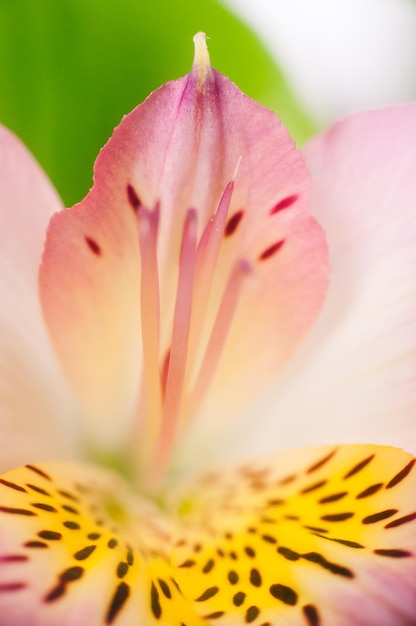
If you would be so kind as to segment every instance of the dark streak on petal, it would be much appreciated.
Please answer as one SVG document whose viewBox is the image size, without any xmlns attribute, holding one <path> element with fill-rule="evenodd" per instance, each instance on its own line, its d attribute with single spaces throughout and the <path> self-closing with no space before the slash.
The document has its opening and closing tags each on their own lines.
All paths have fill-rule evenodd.
<svg viewBox="0 0 416 626">
<path fill-rule="evenodd" d="M 130 594 L 130 588 L 125 582 L 121 582 L 118 586 L 111 601 L 107 614 L 106 619 L 106 624 L 112 624 L 120 611 L 122 609 Z"/>
<path fill-rule="evenodd" d="M 48 481 L 52 482 L 52 479 L 47 473 L 35 466 L 30 464 L 27 464 L 25 467 L 30 470 L 36 473 L 40 476 L 48 480 Z"/>
<path fill-rule="evenodd" d="M 277 203 L 270 211 L 270 215 L 273 215 L 293 205 L 297 200 L 299 196 L 297 194 L 293 194 L 293 195 L 288 196 Z"/>
<path fill-rule="evenodd" d="M 396 476 L 394 476 L 386 486 L 386 490 L 392 488 L 398 484 L 407 477 L 407 476 L 413 468 L 416 462 L 416 459 L 414 459 L 408 463 Z"/>
<path fill-rule="evenodd" d="M 229 237 L 235 233 L 239 225 L 244 214 L 244 210 L 240 210 L 230 217 L 228 221 L 227 222 L 225 229 L 224 234 L 225 237 Z"/>
<path fill-rule="evenodd" d="M 281 249 L 285 242 L 285 240 L 281 240 L 277 242 L 276 242 L 267 248 L 259 255 L 258 259 L 259 261 L 263 261 L 269 259 Z"/>
<path fill-rule="evenodd" d="M 126 188 L 128 200 L 132 208 L 136 211 L 138 211 L 138 210 L 142 204 L 138 195 L 134 187 L 129 183 Z"/>
<path fill-rule="evenodd" d="M 85 236 L 85 240 L 88 246 L 93 253 L 97 256 L 101 256 L 102 250 L 101 252 L 101 248 L 95 240 L 88 236 Z"/>
<path fill-rule="evenodd" d="M 330 460 L 331 460 L 337 451 L 337 449 L 335 449 L 318 461 L 316 462 L 306 470 L 306 473 L 310 474 L 321 468 L 324 465 Z"/>
<path fill-rule="evenodd" d="M 0 479 L 0 484 L 2 484 L 15 490 L 23 492 L 26 492 L 26 489 L 15 483 L 10 482 L 4 479 Z"/>
</svg>

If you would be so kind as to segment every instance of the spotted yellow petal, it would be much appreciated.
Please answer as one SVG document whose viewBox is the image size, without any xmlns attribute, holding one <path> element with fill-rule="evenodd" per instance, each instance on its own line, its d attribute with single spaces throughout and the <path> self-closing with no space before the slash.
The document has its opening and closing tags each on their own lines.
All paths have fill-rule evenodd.
<svg viewBox="0 0 416 626">
<path fill-rule="evenodd" d="M 162 623 L 179 626 L 183 623 L 198 626 L 203 623 L 192 605 L 182 595 L 173 577 L 173 571 L 169 561 L 170 537 L 169 524 L 151 504 L 132 495 L 121 479 L 93 467 L 74 464 L 46 463 L 37 465 L 28 465 L 3 475 L 0 479 L 0 626 L 101 626 L 113 624 L 119 626 Z M 158 621 L 163 609 L 164 622 Z"/>
<path fill-rule="evenodd" d="M 288 625 L 299 626 L 408 626 L 416 622 L 416 482 L 415 459 L 398 449 L 359 445 L 353 446 L 317 448 L 279 456 L 273 459 L 239 467 L 227 473 L 213 473 L 201 479 L 182 502 L 182 513 L 186 519 L 173 551 L 173 561 L 176 566 L 175 577 L 182 589 L 209 623 L 231 626 L 250 623 L 256 626 Z"/>
<path fill-rule="evenodd" d="M 203 476 L 177 498 L 168 497 L 163 515 L 158 507 L 132 493 L 120 478 L 87 465 L 52 463 L 28 465 L 0 477 L 0 626 L 151 626 L 157 624 L 168 626 L 238 625 L 275 626 L 412 626 L 416 612 L 416 459 L 398 449 L 361 445 L 335 448 L 324 447 L 287 453 L 274 458 Z"/>
</svg>

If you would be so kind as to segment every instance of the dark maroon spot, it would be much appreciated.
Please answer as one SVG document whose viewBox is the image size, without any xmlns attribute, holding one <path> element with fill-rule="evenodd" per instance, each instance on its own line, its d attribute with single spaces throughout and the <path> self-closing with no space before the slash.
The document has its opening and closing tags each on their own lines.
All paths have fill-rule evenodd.
<svg viewBox="0 0 416 626">
<path fill-rule="evenodd" d="M 327 481 L 326 480 L 322 480 L 322 481 L 317 482 L 304 488 L 300 491 L 300 494 L 306 494 L 316 490 L 320 488 L 325 485 L 326 485 Z"/>
<path fill-rule="evenodd" d="M 254 586 L 259 588 L 262 584 L 262 578 L 260 573 L 258 569 L 256 568 L 252 568 L 250 572 L 250 583 Z"/>
<path fill-rule="evenodd" d="M 244 603 L 246 596 L 247 595 L 243 592 L 237 592 L 233 597 L 233 604 L 238 607 L 242 605 Z"/>
<path fill-rule="evenodd" d="M 45 490 L 35 485 L 26 483 L 26 486 L 37 493 L 50 497 L 50 493 L 49 493 Z"/>
<path fill-rule="evenodd" d="M 33 465 L 29 464 L 25 466 L 28 469 L 36 473 L 49 481 L 53 482 L 51 478 L 47 473 Z"/>
<path fill-rule="evenodd" d="M 185 561 L 180 565 L 178 566 L 181 568 L 189 568 L 195 565 L 195 561 L 190 559 Z"/>
<path fill-rule="evenodd" d="M 58 532 L 46 530 L 44 531 L 40 531 L 38 534 L 39 537 L 43 539 L 48 540 L 54 541 L 62 539 L 62 534 Z"/>
<path fill-rule="evenodd" d="M 228 574 L 228 579 L 230 583 L 230 584 L 234 585 L 238 583 L 239 579 L 239 577 L 237 573 L 235 571 L 231 570 Z"/>
<path fill-rule="evenodd" d="M 270 211 L 270 215 L 273 215 L 284 209 L 288 208 L 294 204 L 297 200 L 299 196 L 297 194 L 293 194 L 293 195 L 288 196 L 277 203 Z"/>
<path fill-rule="evenodd" d="M 87 535 L 88 539 L 93 540 L 97 540 L 102 536 L 98 533 L 90 533 Z"/>
<path fill-rule="evenodd" d="M 215 586 L 212 587 L 208 588 L 199 596 L 199 597 L 194 600 L 198 602 L 203 602 L 215 596 L 219 591 L 219 587 Z"/>
<path fill-rule="evenodd" d="M 267 248 L 259 255 L 258 259 L 259 261 L 263 261 L 269 259 L 281 249 L 285 242 L 285 240 L 281 240 L 277 242 L 276 242 Z"/>
<path fill-rule="evenodd" d="M 26 489 L 25 489 L 19 485 L 15 484 L 17 483 L 10 482 L 4 479 L 0 479 L 0 483 L 15 490 L 23 492 L 26 492 Z"/>
<path fill-rule="evenodd" d="M 59 490 L 58 493 L 64 497 L 71 500 L 78 502 L 79 502 L 79 498 L 73 494 L 67 491 L 63 490 Z"/>
<path fill-rule="evenodd" d="M 315 463 L 306 470 L 306 473 L 310 474 L 319 469 L 329 461 L 334 456 L 337 451 L 337 449 L 335 449 Z"/>
<path fill-rule="evenodd" d="M 101 248 L 95 240 L 87 236 L 85 236 L 85 240 L 87 244 L 90 249 L 96 256 L 100 256 L 101 254 Z"/>
<path fill-rule="evenodd" d="M 256 606 L 253 605 L 248 608 L 246 612 L 245 619 L 246 623 L 250 623 L 256 620 L 256 619 L 260 613 L 260 609 Z"/>
<path fill-rule="evenodd" d="M 300 559 L 301 555 L 298 553 L 289 548 L 283 546 L 279 546 L 281 547 L 278 547 L 277 552 L 286 559 L 290 561 L 296 561 Z"/>
<path fill-rule="evenodd" d="M 29 541 L 24 544 L 24 547 L 31 548 L 48 548 L 48 544 L 45 543 L 41 541 Z"/>
<path fill-rule="evenodd" d="M 130 204 L 132 208 L 136 211 L 139 209 L 142 204 L 140 199 L 134 187 L 129 183 L 126 188 L 127 192 L 127 197 Z"/>
<path fill-rule="evenodd" d="M 308 525 L 303 525 L 304 528 L 313 532 L 322 533 L 326 533 L 330 532 L 328 530 L 321 527 L 310 526 Z"/>
<path fill-rule="evenodd" d="M 152 580 L 151 593 L 151 609 L 153 614 L 156 619 L 160 619 L 160 618 L 162 614 L 162 610 L 159 597 L 159 593 L 153 581 Z"/>
<path fill-rule="evenodd" d="M 244 549 L 245 553 L 251 558 L 255 558 L 256 556 L 255 550 L 251 547 L 250 546 L 246 546 Z"/>
<path fill-rule="evenodd" d="M 64 521 L 63 524 L 65 527 L 71 530 L 78 530 L 81 528 L 79 524 L 75 522 L 68 520 L 70 521 Z"/>
<path fill-rule="evenodd" d="M 164 594 L 166 598 L 171 599 L 172 595 L 171 596 L 171 591 L 169 585 L 164 580 L 159 578 L 158 581 L 158 582 L 163 594 Z"/>
<path fill-rule="evenodd" d="M 107 614 L 106 619 L 106 624 L 112 624 L 116 617 L 123 607 L 128 598 L 130 594 L 130 588 L 125 582 L 121 582 L 118 586 L 111 601 Z"/>
<path fill-rule="evenodd" d="M 302 610 L 305 617 L 309 626 L 320 626 L 321 623 L 319 615 L 317 610 L 315 606 L 314 606 L 310 604 L 309 605 L 305 605 Z"/>
<path fill-rule="evenodd" d="M 370 524 L 376 523 L 380 521 L 384 520 L 396 514 L 399 511 L 396 509 L 388 509 L 368 516 L 362 519 L 362 523 L 367 525 Z"/>
<path fill-rule="evenodd" d="M 23 562 L 29 560 L 29 557 L 25 555 L 19 555 L 13 554 L 11 555 L 7 555 L 0 557 L 0 562 Z"/>
<path fill-rule="evenodd" d="M 128 564 L 125 562 L 123 561 L 119 563 L 117 567 L 117 574 L 118 578 L 124 578 L 128 572 L 129 568 Z"/>
<path fill-rule="evenodd" d="M 96 549 L 96 545 L 91 545 L 85 547 L 78 551 L 73 555 L 76 560 L 84 560 L 88 558 L 95 550 Z"/>
<path fill-rule="evenodd" d="M 209 559 L 205 565 L 202 570 L 203 573 L 209 573 L 213 568 L 215 564 L 215 562 L 213 559 Z"/>
<path fill-rule="evenodd" d="M 293 606 L 296 605 L 298 598 L 297 594 L 294 590 L 289 587 L 285 585 L 279 584 L 275 584 L 270 587 L 270 592 L 272 596 L 281 601 L 285 604 Z"/>
<path fill-rule="evenodd" d="M 336 538 L 319 534 L 320 533 L 315 533 L 314 532 L 315 536 L 319 537 L 328 541 L 332 541 L 340 544 L 354 549 L 362 549 L 365 547 L 364 546 L 358 543 L 353 541 Z"/>
<path fill-rule="evenodd" d="M 348 578 L 354 578 L 354 573 L 348 568 L 338 564 L 329 561 L 322 555 L 318 553 L 314 552 L 302 554 L 302 558 L 308 561 L 316 564 L 320 566 L 324 569 L 336 575 Z"/>
<path fill-rule="evenodd" d="M 134 563 L 134 555 L 132 550 L 131 547 L 127 546 L 127 550 L 126 559 L 129 566 L 132 566 Z"/>
<path fill-rule="evenodd" d="M 118 544 L 118 541 L 115 539 L 113 538 L 109 540 L 107 544 L 110 549 L 114 549 Z"/>
<path fill-rule="evenodd" d="M 416 512 L 412 513 L 397 519 L 387 524 L 384 528 L 388 529 L 391 528 L 397 527 L 402 525 L 413 521 L 416 520 Z"/>
<path fill-rule="evenodd" d="M 227 222 L 224 233 L 225 237 L 229 237 L 235 233 L 240 223 L 242 218 L 243 218 L 244 212 L 243 210 L 240 210 L 230 217 L 228 221 Z"/>
<path fill-rule="evenodd" d="M 339 500 L 345 497 L 348 493 L 349 492 L 339 492 L 341 493 L 332 494 L 332 495 L 321 498 L 319 501 L 320 504 L 324 504 L 334 502 Z"/>
<path fill-rule="evenodd" d="M 38 509 L 49 512 L 57 512 L 57 509 L 50 505 L 42 503 L 31 503 L 31 506 Z"/>
<path fill-rule="evenodd" d="M 330 514 L 321 517 L 322 521 L 337 522 L 341 522 L 351 518 L 354 516 L 354 512 L 344 512 L 346 513 Z"/>
<path fill-rule="evenodd" d="M 412 556 L 412 553 L 408 551 L 399 549 L 377 549 L 373 552 L 378 555 L 393 558 L 404 558 Z"/>
<path fill-rule="evenodd" d="M 12 583 L 0 584 L 0 593 L 3 592 L 7 592 L 5 593 L 11 592 L 18 591 L 26 588 L 27 587 L 26 583 L 20 582 L 14 582 L 16 583 Z"/>
<path fill-rule="evenodd" d="M 373 454 L 366 458 L 362 461 L 355 465 L 344 477 L 344 479 L 347 479 L 357 474 L 358 473 L 368 465 L 373 459 L 375 455 Z"/>
<path fill-rule="evenodd" d="M 34 512 L 29 510 L 17 508 L 7 507 L 0 506 L 0 512 L 1 512 L 18 515 L 33 516 L 38 515 Z"/>
<path fill-rule="evenodd" d="M 414 466 L 416 462 L 416 459 L 414 459 L 408 463 L 399 473 L 394 476 L 386 486 L 386 489 L 389 489 L 395 486 L 401 482 L 404 478 L 406 478 Z"/>
<path fill-rule="evenodd" d="M 62 505 L 62 509 L 63 509 L 68 512 L 74 514 L 79 514 L 79 511 L 73 507 L 68 505 Z"/>
<path fill-rule="evenodd" d="M 44 600 L 46 602 L 52 602 L 58 599 L 64 595 L 66 591 L 66 585 L 61 583 L 62 584 L 59 584 L 50 591 L 47 595 Z"/>
<path fill-rule="evenodd" d="M 80 579 L 84 572 L 84 568 L 83 568 L 79 566 L 76 566 L 69 568 L 60 574 L 60 579 L 62 583 L 69 583 L 74 581 Z"/>
<path fill-rule="evenodd" d="M 383 486 L 383 483 L 379 483 L 372 485 L 367 488 L 361 492 L 356 496 L 356 499 L 360 499 L 368 497 L 373 495 L 379 491 Z"/>
<path fill-rule="evenodd" d="M 225 613 L 224 611 L 217 611 L 204 616 L 203 615 L 204 619 L 218 619 L 222 617 Z"/>
</svg>

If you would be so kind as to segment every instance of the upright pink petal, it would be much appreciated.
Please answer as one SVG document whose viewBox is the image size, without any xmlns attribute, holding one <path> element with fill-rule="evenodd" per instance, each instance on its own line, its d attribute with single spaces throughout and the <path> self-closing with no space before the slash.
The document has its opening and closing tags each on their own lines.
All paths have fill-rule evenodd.
<svg viewBox="0 0 416 626">
<path fill-rule="evenodd" d="M 220 421 L 269 379 L 293 351 L 315 317 L 324 296 L 327 277 L 326 248 L 322 231 L 309 213 L 307 201 L 308 175 L 300 154 L 275 115 L 246 97 L 228 80 L 211 68 L 203 36 L 197 35 L 194 69 L 190 75 L 161 87 L 122 121 L 96 161 L 93 189 L 81 204 L 55 216 L 51 222 L 41 272 L 41 297 L 49 329 L 66 370 L 91 417 L 107 432 L 107 443 L 115 437 L 115 420 L 127 424 L 134 407 L 139 385 L 141 350 L 144 361 L 142 405 L 147 420 L 155 422 L 149 431 L 160 434 L 162 458 L 180 425 L 188 424 L 203 404 L 209 422 Z"/>
<path fill-rule="evenodd" d="M 24 461 L 29 461 L 53 454 L 67 454 L 71 448 L 71 432 L 76 422 L 74 407 L 50 345 L 50 340 L 46 332 L 39 305 L 37 275 L 48 222 L 52 213 L 61 207 L 61 202 L 49 181 L 31 156 L 17 138 L 4 128 L 0 127 L 0 372 L 0 432 L 2 439 L 0 454 L 0 469 L 4 471 Z"/>
<path fill-rule="evenodd" d="M 267 399 L 266 420 L 254 435 L 247 421 L 246 451 L 270 449 L 275 446 L 290 447 L 296 443 L 369 441 L 400 446 L 416 452 L 416 181 L 415 170 L 416 104 L 353 115 L 306 146 L 305 155 L 312 174 L 312 210 L 327 232 L 332 270 L 330 290 L 318 323 Z M 264 412 L 264 404 L 256 410 Z"/>
</svg>

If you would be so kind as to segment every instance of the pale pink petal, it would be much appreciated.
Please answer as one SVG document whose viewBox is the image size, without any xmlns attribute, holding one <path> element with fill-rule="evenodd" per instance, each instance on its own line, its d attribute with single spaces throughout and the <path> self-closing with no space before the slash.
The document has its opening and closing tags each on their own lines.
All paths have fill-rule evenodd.
<svg viewBox="0 0 416 626">
<path fill-rule="evenodd" d="M 239 428 L 244 433 L 246 455 L 253 449 L 269 450 L 298 443 L 371 441 L 400 446 L 416 452 L 416 187 L 415 164 L 416 124 L 416 104 L 355 115 L 338 124 L 326 134 L 315 139 L 306 147 L 305 154 L 312 176 L 312 209 L 327 233 L 332 267 L 331 284 L 327 300 L 316 326 L 263 403 L 254 407 L 254 411 L 267 417 L 253 434 L 249 420 Z"/>
<path fill-rule="evenodd" d="M 214 415 L 218 423 L 264 384 L 290 355 L 314 319 L 324 296 L 327 278 L 327 253 L 323 233 L 307 209 L 308 174 L 298 151 L 275 115 L 243 95 L 232 83 L 210 67 L 207 52 L 200 35 L 196 37 L 197 53 L 192 74 L 163 86 L 124 119 L 96 161 L 93 189 L 81 204 L 54 217 L 50 226 L 41 275 L 41 297 L 49 329 L 65 368 L 91 418 L 115 440 L 115 420 L 127 424 L 135 403 L 140 378 L 141 328 L 143 324 L 144 376 L 144 415 L 156 423 L 149 431 L 156 432 L 162 422 L 162 457 L 180 420 L 183 426 L 193 419 L 210 389 L 203 411 L 210 423 Z"/>
<path fill-rule="evenodd" d="M 39 305 L 37 275 L 45 238 L 47 225 L 52 213 L 61 207 L 61 203 L 52 186 L 38 165 L 17 138 L 4 128 L 0 127 L 0 370 L 0 434 L 2 442 L 0 453 L 0 469 L 5 470 L 24 461 L 35 460 L 51 453 L 64 455 L 73 449 L 73 434 L 76 424 L 76 413 L 46 333 Z"/>
</svg>

